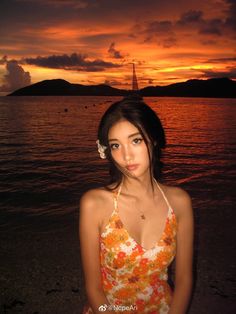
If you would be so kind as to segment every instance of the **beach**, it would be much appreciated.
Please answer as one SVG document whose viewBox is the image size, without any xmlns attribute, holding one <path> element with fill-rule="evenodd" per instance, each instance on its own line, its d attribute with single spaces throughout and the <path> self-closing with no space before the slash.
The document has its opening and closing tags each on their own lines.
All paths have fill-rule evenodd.
<svg viewBox="0 0 236 314">
<path fill-rule="evenodd" d="M 0 278 L 1 296 L 1 302 L 0 313 L 47 314 L 51 313 L 66 314 L 82 314 L 82 307 L 85 301 L 85 291 L 80 257 L 77 225 L 78 217 L 74 217 L 74 221 L 59 230 L 50 230 L 42 232 L 34 231 L 22 232 L 6 232 L 1 235 L 1 274 Z M 225 227 L 232 228 L 223 236 L 223 232 L 219 232 L 216 237 L 209 236 L 209 230 L 215 227 L 208 221 L 203 222 L 208 224 L 197 233 L 198 240 L 195 246 L 195 285 L 189 314 L 216 314 L 235 314 L 235 264 L 232 258 L 236 248 L 232 238 L 234 230 L 230 218 L 225 220 Z"/>
<path fill-rule="evenodd" d="M 82 272 L 79 253 L 79 244 L 74 224 L 60 230 L 55 231 L 53 230 L 43 233 L 28 232 L 21 232 L 20 237 L 13 233 L 1 235 L 1 291 L 1 304 L 0 313 L 81 313 L 84 295 L 84 291 L 82 277 Z"/>
</svg>

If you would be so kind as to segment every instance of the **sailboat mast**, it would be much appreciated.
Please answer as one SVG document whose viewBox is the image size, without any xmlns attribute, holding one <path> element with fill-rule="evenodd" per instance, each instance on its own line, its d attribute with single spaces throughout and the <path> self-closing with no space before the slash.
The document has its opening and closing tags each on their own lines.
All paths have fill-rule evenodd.
<svg viewBox="0 0 236 314">
<path fill-rule="evenodd" d="M 136 64 L 132 63 L 133 67 L 133 72 L 132 87 L 133 92 L 134 91 L 138 91 L 139 90 L 138 85 L 138 83 L 135 70 L 135 65 Z"/>
</svg>

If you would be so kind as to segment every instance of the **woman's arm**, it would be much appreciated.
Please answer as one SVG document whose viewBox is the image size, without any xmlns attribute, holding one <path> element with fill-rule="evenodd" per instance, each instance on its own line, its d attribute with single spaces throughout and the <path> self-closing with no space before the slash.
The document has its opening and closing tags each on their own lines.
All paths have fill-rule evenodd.
<svg viewBox="0 0 236 314">
<path fill-rule="evenodd" d="M 98 310 L 99 306 L 106 304 L 109 305 L 109 303 L 105 296 L 103 291 L 100 267 L 99 238 L 100 237 L 99 230 L 99 222 L 100 220 L 98 204 L 98 196 L 96 190 L 92 190 L 84 194 L 80 202 L 80 212 L 79 231 L 81 254 L 84 273 L 85 279 L 85 284 L 87 296 L 90 305 L 94 314 L 102 312 Z M 106 313 L 114 313 L 114 312 L 106 310 Z"/>
<path fill-rule="evenodd" d="M 175 211 L 178 223 L 177 236 L 177 244 L 175 278 L 175 287 L 172 301 L 170 309 L 168 314 L 185 314 L 187 311 L 191 295 L 192 287 L 192 270 L 193 248 L 193 214 L 192 209 L 191 200 L 189 196 L 186 192 L 181 189 L 175 189 L 175 195 L 173 199 L 173 207 Z"/>
</svg>

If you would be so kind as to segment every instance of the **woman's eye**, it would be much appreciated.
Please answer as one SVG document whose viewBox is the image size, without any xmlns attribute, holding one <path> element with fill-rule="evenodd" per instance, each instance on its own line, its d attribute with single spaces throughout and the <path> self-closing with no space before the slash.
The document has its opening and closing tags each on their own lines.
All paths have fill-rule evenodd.
<svg viewBox="0 0 236 314">
<path fill-rule="evenodd" d="M 111 150 L 117 149 L 119 146 L 119 144 L 111 144 L 110 147 Z"/>
<path fill-rule="evenodd" d="M 135 138 L 133 141 L 134 144 L 138 144 L 142 142 L 143 139 L 141 138 Z"/>
</svg>

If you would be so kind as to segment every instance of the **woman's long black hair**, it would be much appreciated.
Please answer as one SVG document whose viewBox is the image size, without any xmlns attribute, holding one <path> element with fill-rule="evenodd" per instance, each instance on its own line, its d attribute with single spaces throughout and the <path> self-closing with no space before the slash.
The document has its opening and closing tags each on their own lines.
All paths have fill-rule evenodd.
<svg viewBox="0 0 236 314">
<path fill-rule="evenodd" d="M 166 143 L 164 130 L 160 120 L 155 112 L 146 104 L 141 100 L 129 98 L 124 98 L 123 100 L 113 103 L 104 114 L 101 119 L 98 130 L 98 138 L 101 145 L 106 146 L 105 155 L 109 162 L 110 184 L 117 183 L 114 189 L 121 183 L 124 173 L 115 162 L 112 157 L 108 139 L 108 134 L 111 127 L 120 120 L 126 120 L 133 124 L 139 131 L 147 145 L 150 163 L 151 164 L 150 171 L 150 176 L 155 178 L 157 180 L 160 178 L 163 165 L 161 161 L 162 149 L 165 148 Z"/>
</svg>

